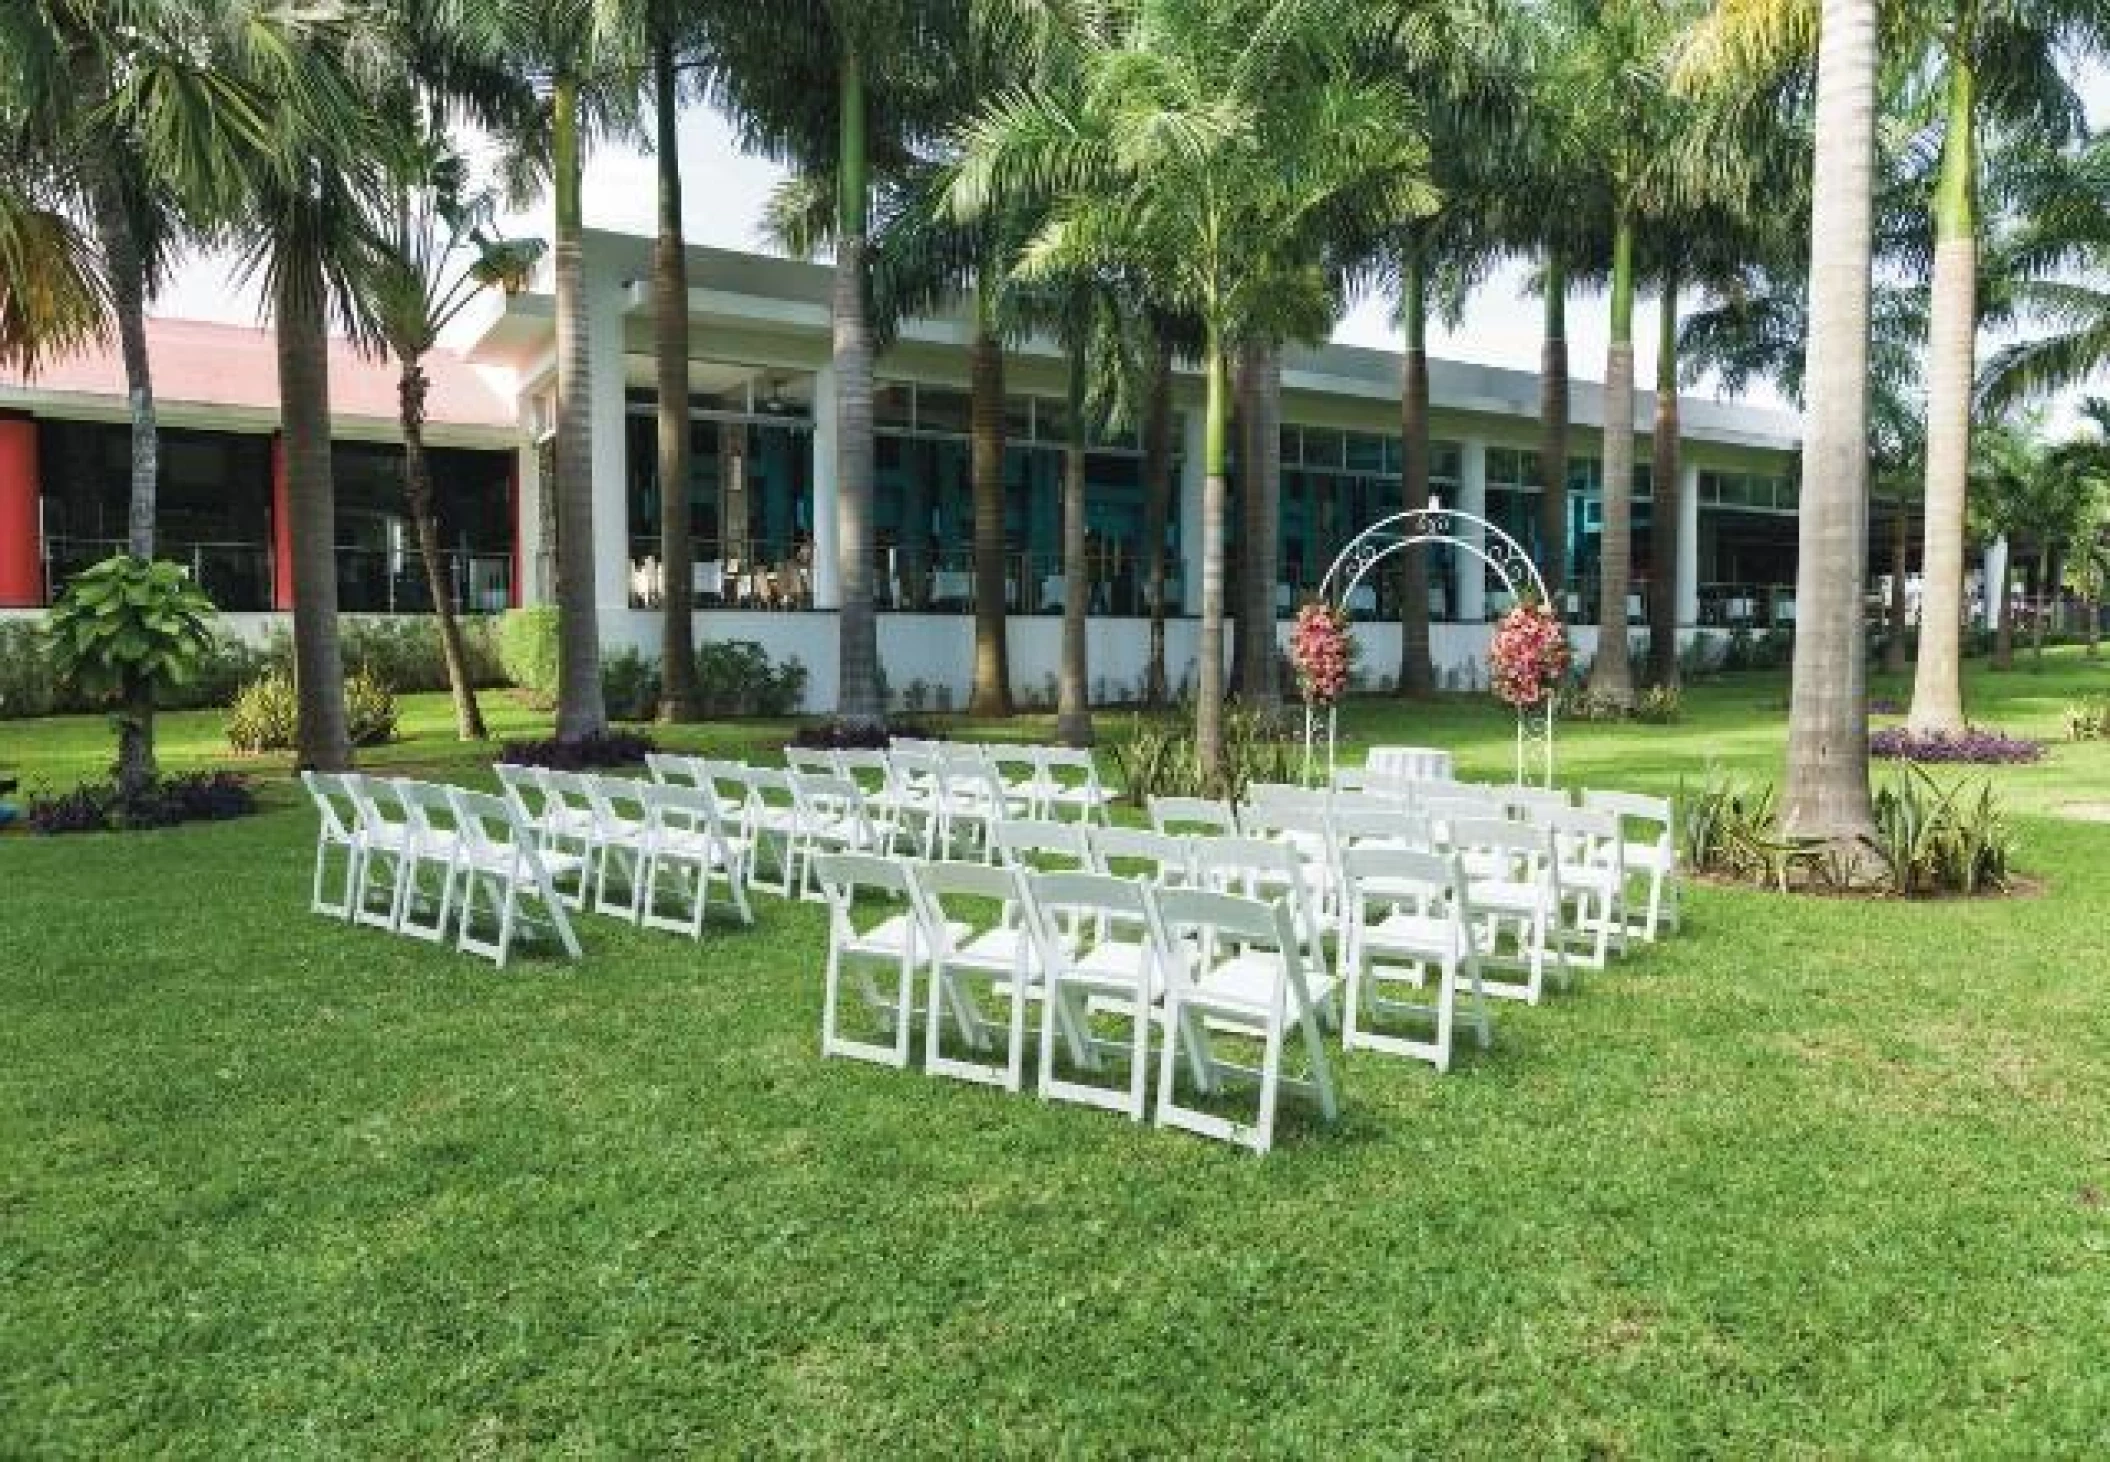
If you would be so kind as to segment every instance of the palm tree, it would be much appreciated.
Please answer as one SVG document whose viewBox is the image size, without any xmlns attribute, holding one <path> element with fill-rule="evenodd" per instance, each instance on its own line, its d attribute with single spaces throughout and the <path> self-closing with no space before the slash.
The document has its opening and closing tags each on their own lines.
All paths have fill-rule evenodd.
<svg viewBox="0 0 2110 1462">
<path fill-rule="evenodd" d="M 99 337 L 106 327 L 107 292 L 92 245 L 50 193 L 48 181 L 0 164 L 0 366 L 33 374 L 44 359 L 67 352 Z"/>
<path fill-rule="evenodd" d="M 2088 0 L 1949 0 L 1923 8 L 1921 43 L 1943 78 L 1946 91 L 1939 179 L 1931 211 L 1934 232 L 1927 436 L 1923 613 L 1909 725 L 1918 732 L 1962 731 L 1961 639 L 1964 550 L 1980 291 L 1979 258 L 1984 131 L 1995 120 L 2053 143 L 2086 131 L 2082 103 L 2060 64 L 2066 56 L 2110 44 L 2110 13 Z"/>
<path fill-rule="evenodd" d="M 883 723 L 873 580 L 875 443 L 872 410 L 874 334 L 868 303 L 872 180 L 903 166 L 916 145 L 934 142 L 951 120 L 952 89 L 944 60 L 965 30 L 960 0 L 787 0 L 772 9 L 771 22 L 728 25 L 711 47 L 714 95 L 728 107 L 747 145 L 837 181 L 835 277 L 831 307 L 836 409 L 836 476 L 840 585 L 838 718 L 867 727 Z"/>
<path fill-rule="evenodd" d="M 399 365 L 398 401 L 404 448 L 404 490 L 434 612 L 456 715 L 458 737 L 466 742 L 485 739 L 486 730 L 466 660 L 452 586 L 442 556 L 429 459 L 424 438 L 430 383 L 423 362 L 443 334 L 486 287 L 520 290 L 545 249 L 539 240 L 505 241 L 494 229 L 495 199 L 488 191 L 471 190 L 461 158 L 445 149 L 444 135 L 436 132 L 407 146 L 387 190 L 388 216 L 376 221 L 373 258 L 363 285 L 364 303 L 382 340 Z"/>
<path fill-rule="evenodd" d="M 1076 85 L 1025 89 L 999 99 L 970 130 L 955 201 L 969 215 L 1015 197 L 1049 200 L 1050 221 L 1026 252 L 1028 273 L 1102 260 L 1147 277 L 1160 300 L 1200 317 L 1206 390 L 1197 753 L 1206 776 L 1218 776 L 1223 760 L 1225 506 L 1231 356 L 1278 304 L 1285 282 L 1322 295 L 1329 284 L 1315 268 L 1292 276 L 1285 261 L 1318 257 L 1316 231 L 1339 226 L 1335 210 L 1349 203 L 1389 223 L 1427 211 L 1432 201 L 1410 99 L 1402 87 L 1353 74 L 1341 59 L 1342 7 L 1319 0 L 1232 0 L 1207 6 L 1140 0 L 1133 23 L 1073 31 Z"/>
<path fill-rule="evenodd" d="M 645 17 L 651 61 L 658 216 L 653 275 L 657 458 L 661 508 L 662 634 L 660 720 L 675 723 L 695 720 L 699 712 L 695 678 L 693 544 L 688 486 L 690 461 L 689 378 L 689 300 L 678 123 L 683 98 L 680 65 L 694 17 L 681 0 L 651 0 Z"/>
</svg>

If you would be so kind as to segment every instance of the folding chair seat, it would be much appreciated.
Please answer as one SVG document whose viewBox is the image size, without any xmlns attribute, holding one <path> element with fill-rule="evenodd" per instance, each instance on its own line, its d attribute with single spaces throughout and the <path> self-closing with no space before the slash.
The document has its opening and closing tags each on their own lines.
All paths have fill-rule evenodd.
<svg viewBox="0 0 2110 1462">
<path fill-rule="evenodd" d="M 409 872 L 412 834 L 407 818 L 402 814 L 400 798 L 391 782 L 357 773 L 344 774 L 343 783 L 357 813 L 358 860 L 351 897 L 353 922 L 394 932 L 398 929 Z M 371 891 L 374 877 L 385 867 L 387 900 L 385 910 L 376 910 Z"/>
<path fill-rule="evenodd" d="M 1563 988 L 1571 981 L 1562 921 L 1563 904 L 1552 832 L 1500 819 L 1458 820 L 1446 828 L 1446 846 L 1458 855 L 1468 880 L 1468 900 L 1479 922 L 1476 945 L 1482 963 L 1484 988 L 1491 995 L 1538 1004 L 1549 970 Z M 1488 971 L 1506 969 L 1522 976 L 1514 980 L 1487 979 Z"/>
<path fill-rule="evenodd" d="M 1026 909 L 1032 922 L 1046 1002 L 1042 1027 L 1039 1093 L 1045 1099 L 1070 1101 L 1127 1114 L 1141 1122 L 1147 1111 L 1152 1033 L 1168 976 L 1167 954 L 1148 885 L 1095 873 L 1025 873 Z M 1058 1037 L 1079 1073 L 1100 1074 L 1109 1054 L 1125 1055 L 1128 1070 L 1124 1088 L 1058 1074 L 1056 1059 Z M 1126 1040 L 1105 1038 L 1094 1029 L 1094 1018 L 1127 1023 Z"/>
<path fill-rule="evenodd" d="M 457 833 L 462 886 L 456 948 L 489 958 L 503 969 L 519 928 L 547 925 L 569 957 L 579 959 L 582 950 L 555 887 L 553 870 L 563 868 L 584 880 L 584 862 L 574 853 L 544 850 L 537 835 L 511 803 L 499 796 L 448 788 Z M 476 931 L 481 895 L 497 918 L 497 931 L 494 939 L 481 938 Z"/>
<path fill-rule="evenodd" d="M 1284 1088 L 1314 1098 L 1327 1122 L 1338 1117 L 1338 1103 L 1321 1030 L 1322 1014 L 1332 1002 L 1334 981 L 1306 965 L 1301 939 L 1284 904 L 1219 892 L 1191 889 L 1162 891 L 1155 897 L 1160 925 L 1177 972 L 1168 982 L 1165 1004 L 1167 1036 L 1160 1055 L 1156 1122 L 1267 1153 L 1272 1146 L 1280 1091 Z M 1251 1122 L 1236 1121 L 1181 1102 L 1178 1089 L 1179 1056 L 1185 1053 L 1200 1093 L 1219 1093 L 1227 1073 L 1258 1083 L 1257 1113 Z M 1258 1065 L 1241 1064 L 1220 1054 L 1215 1042 L 1227 1036 L 1261 1043 Z M 1284 1046 L 1294 1037 L 1304 1046 L 1306 1072 L 1299 1077 L 1283 1072 Z"/>
<path fill-rule="evenodd" d="M 1095 853 L 1088 824 L 1045 820 L 1005 819 L 995 823 L 990 833 L 1000 862 L 1006 867 L 1055 871 L 1105 872 Z"/>
<path fill-rule="evenodd" d="M 814 858 L 814 870 L 829 910 L 830 937 L 826 965 L 822 1039 L 823 1056 L 844 1056 L 898 1068 L 908 1067 L 917 977 L 928 963 L 930 943 L 922 912 L 915 903 L 909 863 L 868 853 L 822 853 Z M 878 1020 L 885 1042 L 846 1033 L 842 1023 L 847 998 L 856 998 Z M 878 895 L 886 904 L 877 915 L 859 903 L 862 894 Z M 893 987 L 890 994 L 879 982 L 890 973 Z"/>
<path fill-rule="evenodd" d="M 1250 837 L 1201 837 L 1193 840 L 1197 887 L 1211 891 L 1232 893 L 1265 901 L 1280 900 L 1285 904 L 1312 966 L 1322 972 L 1330 968 L 1326 948 L 1329 926 L 1310 882 L 1310 864 L 1299 850 L 1285 843 Z"/>
<path fill-rule="evenodd" d="M 411 834 L 405 855 L 407 867 L 396 931 L 435 944 L 445 940 L 453 917 L 457 881 L 461 865 L 460 839 L 455 827 L 453 806 L 448 787 L 400 778 L 392 783 Z M 437 874 L 436 889 L 427 881 L 430 874 Z"/>
<path fill-rule="evenodd" d="M 1101 782 L 1095 757 L 1089 749 L 1053 746 L 1036 748 L 1037 775 L 1042 788 L 1042 816 L 1103 825 L 1108 822 L 1115 793 Z"/>
<path fill-rule="evenodd" d="M 1018 869 L 947 860 L 909 864 L 910 881 L 930 955 L 925 1034 L 925 1070 L 1018 1092 L 1023 1086 L 1028 1002 L 1038 996 L 1038 945 L 1022 905 L 1027 896 Z M 942 1037 L 955 1029 L 977 1060 L 945 1055 Z M 985 1014 L 985 1004 L 1002 1003 L 1005 1013 L 1001 1021 Z M 1000 1064 L 986 1058 L 1002 1040 Z"/>
<path fill-rule="evenodd" d="M 646 865 L 640 905 L 641 921 L 647 927 L 701 937 L 706 917 L 711 883 L 723 882 L 736 915 L 744 925 L 754 924 L 746 893 L 751 844 L 730 828 L 715 795 L 704 787 L 653 785 L 643 792 L 646 821 Z M 673 913 L 662 912 L 670 892 L 676 909 Z"/>
<path fill-rule="evenodd" d="M 1220 800 L 1186 797 L 1162 797 L 1153 795 L 1147 798 L 1146 805 L 1153 830 L 1161 834 L 1186 834 L 1208 836 L 1238 836 L 1239 828 L 1235 812 L 1230 803 Z"/>
<path fill-rule="evenodd" d="M 1553 835 L 1559 887 L 1573 914 L 1563 925 L 1571 940 L 1570 957 L 1590 969 L 1604 970 L 1613 951 L 1623 952 L 1627 935 L 1624 908 L 1626 878 L 1620 820 L 1610 813 L 1572 808 L 1548 816 L 1544 822 Z"/>
<path fill-rule="evenodd" d="M 311 911 L 349 922 L 354 908 L 354 889 L 360 863 L 359 813 L 342 776 L 306 770 L 301 775 L 319 817 L 311 890 Z M 341 891 L 334 900 L 325 894 L 328 861 L 333 849 L 341 853 L 344 864 Z"/>
<path fill-rule="evenodd" d="M 647 792 L 654 784 L 615 776 L 583 775 L 579 780 L 594 815 L 598 865 L 595 879 L 594 910 L 638 924 L 642 917 L 645 867 L 649 854 Z M 622 892 L 620 898 L 611 894 L 611 870 L 622 875 Z"/>
<path fill-rule="evenodd" d="M 1093 826 L 1089 831 L 1091 846 L 1099 871 L 1125 875 L 1132 871 L 1149 882 L 1164 887 L 1187 886 L 1194 882 L 1193 849 L 1188 838 L 1117 825 Z"/>
<path fill-rule="evenodd" d="M 1472 1019 L 1482 1049 L 1491 1041 L 1491 1022 L 1482 978 L 1466 874 L 1455 854 L 1373 848 L 1348 850 L 1344 855 L 1347 890 L 1343 960 L 1348 988 L 1342 1028 L 1343 1047 L 1375 1050 L 1430 1061 L 1440 1072 L 1448 1069 L 1461 982 L 1473 1001 Z M 1424 1020 L 1432 1027 L 1426 1040 L 1375 1030 L 1372 1023 L 1384 1017 Z M 1401 1000 L 1381 993 L 1387 983 L 1426 988 L 1434 981 L 1427 1000 Z"/>
<path fill-rule="evenodd" d="M 1620 820 L 1622 831 L 1621 861 L 1629 876 L 1647 879 L 1646 901 L 1630 899 L 1625 904 L 1628 933 L 1653 943 L 1664 926 L 1675 932 L 1679 926 L 1681 882 L 1672 805 L 1668 799 L 1621 792 L 1585 792 L 1582 804 L 1588 810 L 1612 814 Z M 1633 912 L 1636 902 L 1642 905 L 1640 913 Z"/>
</svg>

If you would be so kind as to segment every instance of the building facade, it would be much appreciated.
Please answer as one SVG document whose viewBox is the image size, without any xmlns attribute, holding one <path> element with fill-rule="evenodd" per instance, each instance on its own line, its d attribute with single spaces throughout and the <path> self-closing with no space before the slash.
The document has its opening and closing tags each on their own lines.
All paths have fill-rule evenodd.
<svg viewBox="0 0 2110 1462">
<path fill-rule="evenodd" d="M 827 267 L 698 248 L 691 252 L 690 482 L 698 638 L 750 638 L 808 665 L 812 705 L 832 705 L 839 583 Z M 953 317 L 912 322 L 877 362 L 876 592 L 890 684 L 963 699 L 972 667 L 972 521 L 968 439 L 969 322 Z M 431 362 L 442 527 L 456 602 L 475 612 L 551 597 L 555 316 L 546 282 L 515 296 L 490 296 L 458 342 Z M 230 612 L 269 614 L 290 605 L 270 337 L 261 331 L 157 320 L 152 341 L 164 427 L 161 539 Z M 1650 595 L 1671 594 L 1685 630 L 1793 623 L 1797 423 L 1777 414 L 1687 399 L 1675 555 L 1656 563 L 1646 437 L 1653 401 L 1638 400 L 1631 619 L 1645 623 Z M 66 575 L 123 539 L 127 458 L 124 388 L 113 354 L 60 362 L 33 383 L 0 378 L 0 607 L 39 604 Z M 594 579 L 603 635 L 611 643 L 656 648 L 661 585 L 649 238 L 590 232 L 586 246 L 595 501 Z M 1373 520 L 1401 508 L 1398 357 L 1386 352 L 1333 346 L 1285 358 L 1278 611 L 1284 624 L 1345 543 Z M 1087 501 L 1093 692 L 1113 700 L 1142 682 L 1148 561 L 1162 554 L 1175 617 L 1167 632 L 1170 675 L 1191 674 L 1200 591 L 1202 381 L 1177 378 L 1172 507 L 1163 543 L 1145 542 L 1142 454 L 1132 431 L 1099 432 L 1089 453 Z M 1006 353 L 1006 579 L 1015 690 L 1038 695 L 1055 671 L 1063 593 L 1059 493 L 1067 425 L 1064 363 L 1049 343 L 1030 340 Z M 418 613 L 430 605 L 401 509 L 393 368 L 338 350 L 333 363 L 341 598 L 346 612 Z M 1493 520 L 1538 554 L 1537 378 L 1525 372 L 1432 362 L 1432 491 L 1444 503 Z M 1453 684 L 1483 675 L 1488 619 L 1503 606 L 1500 583 L 1465 552 L 1431 555 L 1432 650 Z M 1594 623 L 1601 516 L 1601 391 L 1575 383 L 1569 471 L 1570 620 Z M 1372 681 L 1397 670 L 1396 575 L 1374 575 L 1350 603 Z"/>
</svg>

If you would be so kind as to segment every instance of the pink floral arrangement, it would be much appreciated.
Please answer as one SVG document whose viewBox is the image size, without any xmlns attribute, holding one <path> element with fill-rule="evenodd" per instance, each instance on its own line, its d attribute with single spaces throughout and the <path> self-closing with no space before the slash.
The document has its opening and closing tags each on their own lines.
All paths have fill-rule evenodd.
<svg viewBox="0 0 2110 1462">
<path fill-rule="evenodd" d="M 1570 670 L 1571 656 L 1562 622 L 1543 604 L 1524 602 L 1511 610 L 1497 623 L 1490 652 L 1493 691 L 1500 700 L 1521 710 L 1542 705 Z"/>
<path fill-rule="evenodd" d="M 1330 705 L 1339 699 L 1347 686 L 1354 648 L 1349 629 L 1349 617 L 1344 611 L 1314 600 L 1300 608 L 1293 625 L 1290 654 L 1305 700 L 1318 705 Z"/>
</svg>

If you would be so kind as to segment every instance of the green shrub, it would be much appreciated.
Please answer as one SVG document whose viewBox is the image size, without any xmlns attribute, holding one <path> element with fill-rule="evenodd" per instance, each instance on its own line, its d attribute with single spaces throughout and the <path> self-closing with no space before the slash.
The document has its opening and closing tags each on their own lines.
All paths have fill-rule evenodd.
<svg viewBox="0 0 2110 1462">
<path fill-rule="evenodd" d="M 1196 750 L 1195 727 L 1191 705 L 1176 720 L 1133 718 L 1127 733 L 1107 746 L 1124 796 L 1139 807 L 1151 796 L 1219 796 L 1242 802 L 1250 783 L 1298 781 L 1303 759 L 1303 745 L 1282 720 L 1232 704 L 1224 716 L 1223 775 L 1214 781 L 1204 776 Z"/>
<path fill-rule="evenodd" d="M 242 688 L 229 709 L 224 729 L 232 749 L 249 754 L 293 749 L 297 742 L 297 697 L 291 676 L 273 669 Z M 399 716 L 394 694 L 385 683 L 364 670 L 346 677 L 345 692 L 348 735 L 353 746 L 380 745 L 396 738 Z"/>
<path fill-rule="evenodd" d="M 1632 712 L 1632 719 L 1645 724 L 1662 725 L 1674 724 L 1682 719 L 1682 698 L 1680 690 L 1674 686 L 1649 686 L 1637 699 Z"/>
<path fill-rule="evenodd" d="M 615 651 L 602 653 L 601 668 L 603 694 L 607 715 L 612 719 L 626 721 L 652 720 L 656 714 L 661 692 L 661 679 L 659 662 L 634 648 L 626 647 Z"/>
<path fill-rule="evenodd" d="M 343 663 L 348 673 L 365 669 L 398 692 L 442 691 L 450 688 L 437 618 L 432 616 L 388 618 L 345 618 L 340 627 Z M 501 683 L 505 678 L 497 657 L 490 618 L 471 616 L 458 619 L 469 681 L 475 687 Z"/>
<path fill-rule="evenodd" d="M 504 679 L 542 705 L 554 704 L 558 689 L 559 643 L 559 612 L 554 605 L 539 605 L 508 611 L 500 620 L 497 638 L 498 656 Z"/>
<path fill-rule="evenodd" d="M 1907 897 L 1941 894 L 1968 895 L 2006 887 L 2014 849 L 2013 837 L 1989 780 L 1977 782 L 1975 797 L 1965 781 L 1944 788 L 1922 767 L 1911 765 L 1877 794 L 1874 805 L 1878 845 L 1888 862 L 1893 891 Z"/>
<path fill-rule="evenodd" d="M 781 717 L 795 713 L 801 705 L 809 673 L 796 656 L 774 663 L 760 644 L 746 640 L 711 641 L 699 648 L 694 659 L 699 710 L 705 715 Z"/>
<path fill-rule="evenodd" d="M 2065 717 L 2069 739 L 2075 741 L 2110 740 L 2110 695 L 2094 695 L 2072 703 L 2066 708 Z"/>
<path fill-rule="evenodd" d="M 50 642 L 42 618 L 0 620 L 0 720 L 46 716 L 64 708 L 63 691 L 53 666 Z"/>
<path fill-rule="evenodd" d="M 1626 719 L 1628 711 L 1616 701 L 1590 688 L 1585 683 L 1561 688 L 1555 692 L 1553 707 L 1556 720 L 1583 723 L 1617 722 Z"/>
</svg>

